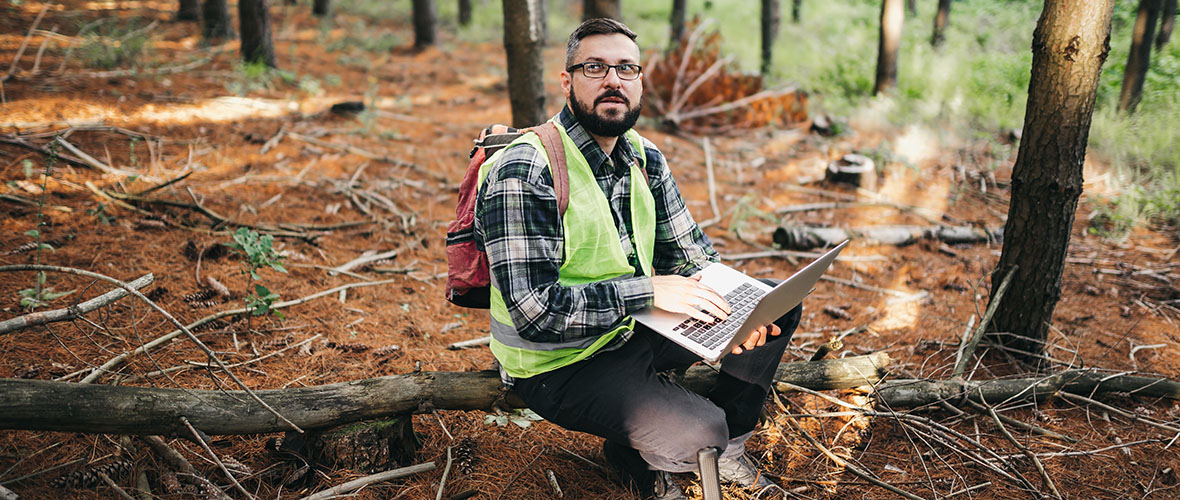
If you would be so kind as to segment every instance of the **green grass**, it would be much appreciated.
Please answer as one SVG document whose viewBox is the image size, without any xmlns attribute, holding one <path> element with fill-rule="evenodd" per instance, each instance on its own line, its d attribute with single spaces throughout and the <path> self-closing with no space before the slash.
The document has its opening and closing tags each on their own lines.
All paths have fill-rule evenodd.
<svg viewBox="0 0 1180 500">
<path fill-rule="evenodd" d="M 77 49 L 77 54 L 87 67 L 109 69 L 126 66 L 142 66 L 150 45 L 149 30 L 146 29 L 149 21 L 136 18 L 126 20 L 108 19 L 93 23 L 81 35 L 82 42 Z"/>
</svg>

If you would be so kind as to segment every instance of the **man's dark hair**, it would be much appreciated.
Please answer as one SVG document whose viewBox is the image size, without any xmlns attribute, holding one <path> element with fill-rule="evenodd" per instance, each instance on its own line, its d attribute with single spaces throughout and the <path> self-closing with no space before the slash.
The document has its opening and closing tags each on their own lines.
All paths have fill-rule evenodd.
<svg viewBox="0 0 1180 500">
<path fill-rule="evenodd" d="M 622 34 L 635 41 L 638 35 L 622 23 L 616 20 L 608 18 L 596 18 L 587 20 L 582 23 L 572 32 L 567 42 L 566 59 L 565 67 L 569 67 L 575 64 L 575 59 L 576 53 L 580 45 L 581 40 L 589 36 L 595 35 L 616 34 Z"/>
</svg>

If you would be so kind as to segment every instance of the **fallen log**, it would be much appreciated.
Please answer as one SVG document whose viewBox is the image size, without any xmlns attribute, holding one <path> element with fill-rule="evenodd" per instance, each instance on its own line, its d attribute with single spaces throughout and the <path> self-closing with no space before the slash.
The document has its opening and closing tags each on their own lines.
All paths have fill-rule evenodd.
<svg viewBox="0 0 1180 500">
<path fill-rule="evenodd" d="M 126 434 L 190 435 L 180 418 L 185 417 L 196 428 L 209 435 L 267 433 L 291 430 L 291 426 L 245 396 L 244 392 L 108 386 L 34 380 L 0 379 L 0 429 Z M 301 388 L 256 391 L 257 395 L 300 428 L 315 429 L 333 427 L 353 422 L 435 409 L 454 410 L 487 410 L 496 406 L 525 407 L 512 391 L 503 392 L 498 374 L 491 371 L 475 372 L 421 372 Z M 886 353 L 811 362 L 782 363 L 777 371 L 778 380 L 815 390 L 858 387 L 879 382 L 890 359 Z M 683 385 L 701 393 L 715 385 L 716 371 L 707 365 L 690 368 L 683 378 Z"/>
<path fill-rule="evenodd" d="M 66 308 L 49 311 L 35 312 L 6 320 L 0 322 L 0 335 L 2 335 L 34 326 L 63 321 L 70 321 L 81 315 L 91 312 L 123 298 L 130 294 L 122 288 L 116 288 L 108 292 L 87 301 L 72 305 Z M 155 281 L 153 274 L 149 273 L 127 284 L 131 287 L 139 290 Z"/>
<path fill-rule="evenodd" d="M 1159 378 L 1113 374 L 1087 370 L 1070 370 L 1043 377 L 978 381 L 934 380 L 894 380 L 877 387 L 875 398 L 893 408 L 912 408 L 938 404 L 941 400 L 957 406 L 966 400 L 992 405 L 1013 401 L 1031 399 L 1042 400 L 1050 398 L 1060 391 L 1080 395 L 1091 395 L 1111 392 L 1126 393 L 1146 397 L 1180 399 L 1180 382 Z"/>
<path fill-rule="evenodd" d="M 855 228 L 818 227 L 802 226 L 784 226 L 776 228 L 772 239 L 779 248 L 801 250 L 834 246 L 847 239 L 856 239 L 865 240 L 871 243 L 901 246 L 911 244 L 921 239 L 934 239 L 948 244 L 979 243 L 1002 240 L 1002 228 L 987 230 L 967 226 L 959 227 L 936 226 L 932 227 L 902 225 L 898 226 L 874 226 Z"/>
</svg>

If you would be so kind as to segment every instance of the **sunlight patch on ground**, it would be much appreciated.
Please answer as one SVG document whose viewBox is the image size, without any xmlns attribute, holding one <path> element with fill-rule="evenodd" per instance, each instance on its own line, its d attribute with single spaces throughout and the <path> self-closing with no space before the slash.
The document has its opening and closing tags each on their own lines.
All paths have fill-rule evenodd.
<svg viewBox="0 0 1180 500">
<path fill-rule="evenodd" d="M 880 318 L 869 325 L 870 328 L 881 331 L 888 330 L 900 330 L 914 328 L 921 316 L 923 300 L 917 297 L 918 292 L 907 287 L 905 283 L 908 278 L 908 273 L 900 271 L 887 289 L 916 294 L 913 298 L 883 297 L 877 308 L 883 313 Z"/>
<path fill-rule="evenodd" d="M 927 128 L 918 126 L 908 126 L 902 135 L 894 139 L 892 151 L 914 164 L 922 164 L 936 159 L 939 151 L 939 141 L 937 136 Z"/>
</svg>

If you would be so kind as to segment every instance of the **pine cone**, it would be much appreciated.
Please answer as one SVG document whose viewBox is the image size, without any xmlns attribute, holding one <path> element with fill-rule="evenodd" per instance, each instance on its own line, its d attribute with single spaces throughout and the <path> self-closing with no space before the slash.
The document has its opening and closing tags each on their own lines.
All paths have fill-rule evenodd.
<svg viewBox="0 0 1180 500">
<path fill-rule="evenodd" d="M 462 475 L 470 475 L 474 470 L 474 466 L 476 459 L 475 454 L 477 442 L 473 439 L 468 437 L 461 440 L 455 449 L 456 463 L 456 468 Z"/>
<path fill-rule="evenodd" d="M 370 350 L 371 346 L 361 343 L 329 343 L 329 347 L 345 352 L 358 353 Z"/>
<path fill-rule="evenodd" d="M 115 481 L 125 479 L 132 469 L 133 465 L 131 461 L 121 460 L 95 467 L 85 467 L 76 471 L 65 474 L 56 479 L 50 484 L 54 487 L 64 489 L 83 489 L 92 488 L 104 483 L 99 473 L 104 474 Z"/>
<path fill-rule="evenodd" d="M 187 294 L 183 297 L 184 301 L 194 308 L 209 307 L 215 305 L 219 302 L 211 300 L 218 296 L 213 290 L 204 288 L 199 291 Z"/>
</svg>

